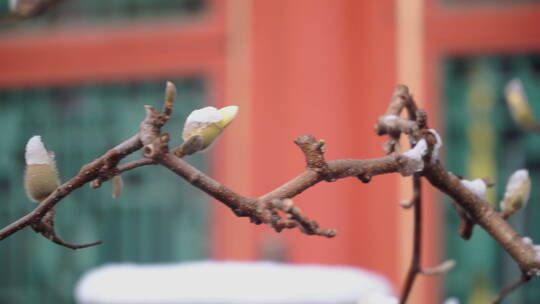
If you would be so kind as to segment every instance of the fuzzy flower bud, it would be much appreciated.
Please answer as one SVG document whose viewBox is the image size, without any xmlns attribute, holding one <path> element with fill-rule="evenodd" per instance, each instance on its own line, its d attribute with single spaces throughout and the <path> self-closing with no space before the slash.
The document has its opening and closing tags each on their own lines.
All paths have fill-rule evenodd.
<svg viewBox="0 0 540 304">
<path fill-rule="evenodd" d="M 40 202 L 47 198 L 60 184 L 58 173 L 54 159 L 54 155 L 46 150 L 40 136 L 33 136 L 27 143 L 25 151 L 26 168 L 25 175 L 25 187 L 27 195 L 31 201 Z"/>
<path fill-rule="evenodd" d="M 528 129 L 534 128 L 535 123 L 534 120 L 533 112 L 531 108 L 521 80 L 517 79 L 513 79 L 507 84 L 505 89 L 505 93 L 507 104 L 509 108 L 511 116 L 516 123 L 523 128 Z"/>
<path fill-rule="evenodd" d="M 520 169 L 513 173 L 510 177 L 507 183 L 505 192 L 503 200 L 500 203 L 500 207 L 503 214 L 503 217 L 507 218 L 520 209 L 524 207 L 529 199 L 531 183 L 527 169 Z"/>
<path fill-rule="evenodd" d="M 182 137 L 186 142 L 193 137 L 198 136 L 200 140 L 191 141 L 191 144 L 196 146 L 189 149 L 193 153 L 208 148 L 227 126 L 233 121 L 237 114 L 238 110 L 238 106 L 230 106 L 219 109 L 210 106 L 194 111 L 187 117 L 182 135 Z"/>
</svg>

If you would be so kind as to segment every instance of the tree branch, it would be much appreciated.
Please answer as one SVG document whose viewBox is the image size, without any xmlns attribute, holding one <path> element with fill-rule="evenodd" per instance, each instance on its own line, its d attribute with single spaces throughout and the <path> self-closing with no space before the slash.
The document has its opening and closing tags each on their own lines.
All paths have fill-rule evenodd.
<svg viewBox="0 0 540 304">
<path fill-rule="evenodd" d="M 37 233 L 42 234 L 45 238 L 49 239 L 55 243 L 62 246 L 75 250 L 94 246 L 98 245 L 102 243 L 101 241 L 96 241 L 91 243 L 83 244 L 76 244 L 65 241 L 58 236 L 55 232 L 54 227 L 54 218 L 55 212 L 53 207 L 45 215 L 41 220 L 34 222 L 30 224 L 33 230 Z"/>
<path fill-rule="evenodd" d="M 522 274 L 521 278 L 517 281 L 506 287 L 499 293 L 495 299 L 494 298 L 493 304 L 497 304 L 502 302 L 503 299 L 509 294 L 517 288 L 526 283 L 532 278 L 531 276 L 526 274 Z"/>
<path fill-rule="evenodd" d="M 7 226 L 0 231 L 0 241 L 16 232 L 26 227 L 32 223 L 39 221 L 44 217 L 46 213 L 65 197 L 75 190 L 97 178 L 103 168 L 107 168 L 117 163 L 128 155 L 142 148 L 142 145 L 137 134 L 129 139 L 106 152 L 103 156 L 82 167 L 78 174 L 60 186 L 46 199 L 42 202 L 31 212 Z"/>
<path fill-rule="evenodd" d="M 390 138 L 385 150 L 388 155 L 373 159 L 346 159 L 326 161 L 324 157 L 324 141 L 307 134 L 294 140 L 305 156 L 306 170 L 284 184 L 257 198 L 242 196 L 188 164 L 181 157 L 194 153 L 189 148 L 189 141 L 169 151 L 169 135 L 160 131 L 172 114 L 176 91 L 172 83 L 167 83 L 166 96 L 162 111 L 155 110 L 152 106 L 145 106 L 147 116 L 140 125 L 138 134 L 110 150 L 101 157 L 82 167 L 79 174 L 59 187 L 30 213 L 0 230 L 0 241 L 29 225 L 46 237 L 59 244 L 75 249 L 97 244 L 73 245 L 62 240 L 54 234 L 52 218 L 54 206 L 74 190 L 91 181 L 97 186 L 118 174 L 146 165 L 162 165 L 227 206 L 239 217 L 248 217 L 254 224 L 266 224 L 277 230 L 297 228 L 306 234 L 330 237 L 337 235 L 333 229 L 321 229 L 317 222 L 303 215 L 291 199 L 321 181 L 331 182 L 348 177 L 357 177 L 364 182 L 369 182 L 372 177 L 382 174 L 399 172 L 403 175 L 414 173 L 414 192 L 413 204 L 415 216 L 413 258 L 402 298 L 403 304 L 406 300 L 417 273 L 442 273 L 447 267 L 423 271 L 420 266 L 421 216 L 420 178 L 424 177 L 435 187 L 450 196 L 462 210 L 476 223 L 488 232 L 513 257 L 527 277 L 540 273 L 540 261 L 532 244 L 524 242 L 522 237 L 487 203 L 464 186 L 458 177 L 446 171 L 436 157 L 441 143 L 435 131 L 427 128 L 427 113 L 418 109 L 406 86 L 398 86 L 385 115 L 377 120 L 376 130 L 379 135 L 388 134 Z M 401 133 L 408 134 L 412 144 L 422 143 L 421 149 L 412 149 L 410 153 L 398 154 L 399 148 L 398 142 Z M 142 148 L 145 158 L 117 166 L 122 159 Z M 398 117 L 404 109 L 408 112 L 409 119 Z"/>
<path fill-rule="evenodd" d="M 411 203 L 414 213 L 413 251 L 411 264 L 405 281 L 400 301 L 401 304 L 405 304 L 407 300 L 417 275 L 421 272 L 421 256 L 422 228 L 422 209 L 421 186 L 421 178 L 419 174 L 414 174 L 413 179 L 413 199 Z"/>
</svg>

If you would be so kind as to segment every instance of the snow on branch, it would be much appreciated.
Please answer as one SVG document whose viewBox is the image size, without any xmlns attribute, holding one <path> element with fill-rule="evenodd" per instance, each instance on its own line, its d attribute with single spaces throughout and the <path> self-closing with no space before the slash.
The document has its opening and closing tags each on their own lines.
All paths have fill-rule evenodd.
<svg viewBox="0 0 540 304">
<path fill-rule="evenodd" d="M 299 136 L 294 142 L 305 156 L 306 169 L 291 180 L 259 197 L 246 197 L 229 188 L 189 164 L 182 157 L 208 149 L 230 123 L 238 113 L 238 107 L 232 106 L 221 109 L 209 108 L 194 111 L 186 120 L 183 133 L 184 143 L 177 147 L 169 148 L 169 135 L 161 130 L 168 121 L 173 111 L 176 88 L 170 81 L 166 86 L 164 103 L 161 111 L 149 105 L 145 106 L 146 116 L 133 136 L 107 151 L 100 157 L 82 167 L 77 175 L 62 184 L 55 184 L 38 198 L 29 192 L 29 197 L 39 202 L 34 210 L 0 230 L 0 241 L 29 225 L 44 236 L 61 245 L 74 249 L 99 244 L 73 245 L 59 239 L 52 228 L 53 208 L 64 198 L 88 182 L 94 189 L 112 179 L 117 188 L 121 188 L 121 174 L 148 165 L 160 165 L 170 170 L 183 179 L 227 206 L 237 217 L 247 217 L 253 224 L 264 224 L 279 232 L 285 229 L 298 229 L 305 234 L 332 237 L 338 233 L 334 230 L 320 227 L 317 221 L 303 214 L 292 198 L 321 182 L 333 182 L 343 178 L 354 177 L 366 183 L 380 174 L 398 173 L 404 176 L 413 175 L 413 188 L 415 195 L 410 205 L 415 211 L 414 247 L 413 260 L 401 300 L 404 304 L 416 276 L 420 274 L 440 274 L 449 270 L 451 263 L 447 261 L 432 269 L 424 269 L 420 266 L 421 217 L 421 182 L 424 178 L 433 186 L 453 199 L 457 211 L 466 216 L 471 225 L 476 224 L 486 230 L 509 254 L 518 265 L 528 281 L 532 274 L 540 274 L 540 262 L 536 248 L 523 241 L 522 237 L 508 224 L 503 213 L 496 212 L 485 199 L 485 186 L 478 180 L 466 181 L 449 172 L 444 168 L 439 159 L 442 140 L 437 131 L 428 127 L 428 116 L 424 110 L 418 109 L 406 86 L 401 85 L 396 88 L 386 112 L 377 121 L 375 130 L 378 135 L 389 135 L 383 149 L 386 154 L 379 158 L 325 160 L 324 153 L 327 148 L 324 140 L 308 135 Z M 53 157 L 46 152 L 39 136 L 29 140 L 27 148 L 28 166 L 51 165 Z M 523 189 L 519 202 L 523 207 L 528 198 L 529 183 L 526 178 L 515 178 L 522 182 L 516 187 L 512 177 L 508 189 Z M 402 134 L 406 135 L 413 149 L 400 154 L 399 140 Z M 145 158 L 120 164 L 125 157 L 141 149 Z M 116 189 L 112 196 L 120 195 L 121 189 Z M 400 117 L 405 109 L 408 118 Z M 505 197 L 505 206 L 510 201 Z"/>
</svg>

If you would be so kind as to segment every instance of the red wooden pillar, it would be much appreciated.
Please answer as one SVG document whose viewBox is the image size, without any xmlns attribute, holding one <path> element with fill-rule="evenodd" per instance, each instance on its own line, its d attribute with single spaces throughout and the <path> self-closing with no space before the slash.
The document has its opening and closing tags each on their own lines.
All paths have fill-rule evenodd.
<svg viewBox="0 0 540 304">
<path fill-rule="evenodd" d="M 229 5 L 235 6 L 236 10 L 227 10 L 236 17 L 228 21 L 230 38 L 242 45 L 239 49 L 232 46 L 227 68 L 236 70 L 227 72 L 227 104 L 235 104 L 239 99 L 248 110 L 240 113 L 249 117 L 227 132 L 230 157 L 235 157 L 232 149 L 239 147 L 243 162 L 238 173 L 248 173 L 248 177 L 235 177 L 230 181 L 245 190 L 247 195 L 258 196 L 278 186 L 303 171 L 305 166 L 302 154 L 291 140 L 307 132 L 327 141 L 327 159 L 377 157 L 382 155 L 381 145 L 384 141 L 373 133 L 373 126 L 378 116 L 384 113 L 396 82 L 394 7 L 393 1 L 317 0 L 285 0 L 263 1 L 230 0 Z M 332 183 L 322 183 L 295 198 L 296 204 L 301 207 L 305 214 L 317 220 L 322 226 L 338 229 L 338 237 L 331 239 L 304 235 L 296 231 L 286 231 L 277 236 L 267 227 L 252 226 L 247 221 L 234 218 L 229 210 L 217 206 L 217 222 L 229 224 L 224 226 L 216 225 L 214 232 L 216 248 L 215 255 L 220 258 L 259 258 L 261 247 L 269 240 L 283 243 L 288 261 L 305 263 L 353 264 L 380 272 L 398 282 L 397 222 L 398 200 L 397 176 L 380 176 L 366 186 L 353 178 Z M 239 19 L 244 18 L 243 24 L 249 24 L 249 29 L 238 26 Z M 249 6 L 242 16 L 237 10 Z M 234 132 L 242 132 L 244 137 L 234 137 Z M 234 52 L 243 52 L 245 57 L 234 56 Z M 243 81 L 244 86 L 239 86 L 234 80 Z M 231 173 L 234 168 L 224 164 Z M 250 146 L 245 153 L 245 144 Z"/>
</svg>

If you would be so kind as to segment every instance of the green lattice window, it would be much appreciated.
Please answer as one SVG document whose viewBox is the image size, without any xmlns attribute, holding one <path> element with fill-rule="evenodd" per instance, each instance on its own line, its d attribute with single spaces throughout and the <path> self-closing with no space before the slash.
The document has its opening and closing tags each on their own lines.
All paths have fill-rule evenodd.
<svg viewBox="0 0 540 304">
<path fill-rule="evenodd" d="M 112 200 L 110 184 L 96 190 L 83 187 L 61 202 L 57 209 L 57 227 L 59 235 L 69 241 L 80 242 L 102 239 L 104 244 L 97 247 L 74 251 L 56 245 L 36 234 L 30 229 L 25 229 L 0 243 L 0 303 L 72 303 L 73 286 L 82 272 L 102 263 L 123 261 L 138 262 L 168 262 L 204 258 L 206 254 L 206 206 L 207 196 L 163 168 L 150 166 L 127 172 L 124 177 L 125 191 L 117 200 Z M 0 140 L 3 152 L 0 156 L 0 187 L 2 194 L 2 207 L 0 211 L 0 222 L 3 226 L 29 212 L 35 205 L 25 197 L 22 181 L 25 142 L 33 135 L 41 134 L 47 147 L 55 152 L 61 176 L 64 180 L 76 174 L 81 165 L 91 161 L 119 142 L 135 134 L 144 115 L 143 104 L 162 105 L 165 80 L 123 84 L 89 85 L 65 88 L 43 88 L 0 91 Z M 175 81 L 179 91 L 174 115 L 165 130 L 172 135 L 173 144 L 179 144 L 183 120 L 191 111 L 205 103 L 205 82 L 199 78 Z M 191 156 L 189 161 L 204 170 L 205 158 Z M 138 152 L 130 159 L 142 157 Z"/>
<path fill-rule="evenodd" d="M 132 20 L 146 19 L 149 18 L 155 19 L 165 17 L 181 17 L 196 16 L 202 14 L 206 9 L 208 0 L 65 0 L 54 7 L 41 17 L 26 21 L 22 24 L 17 24 L 17 26 L 27 26 L 30 24 L 54 24 L 58 22 L 73 21 L 81 22 L 104 21 L 117 21 L 125 19 Z M 5 14 L 7 11 L 8 0 L 3 0 L 0 6 L 0 12 Z"/>
<path fill-rule="evenodd" d="M 524 235 L 528 235 L 539 243 L 540 236 L 540 135 L 527 133 L 517 127 L 510 118 L 503 95 L 504 86 L 512 78 L 519 77 L 523 82 L 536 116 L 540 120 L 540 55 L 526 55 L 522 56 L 493 56 L 449 59 L 444 62 L 444 111 L 446 118 L 446 160 L 450 171 L 471 178 L 494 176 L 499 183 L 488 195 L 488 200 L 494 204 L 502 198 L 506 181 L 512 172 L 521 168 L 528 168 L 533 184 L 530 203 L 525 212 L 520 212 L 511 218 L 511 225 Z M 465 303 L 487 303 L 491 293 L 519 278 L 519 273 L 516 265 L 502 249 L 481 229 L 477 227 L 470 242 L 461 240 L 457 234 L 458 218 L 455 212 L 446 203 L 447 237 L 446 250 L 448 257 L 458 260 L 457 267 L 448 274 L 447 281 L 447 296 L 457 296 Z M 539 282 L 533 280 L 525 287 L 514 293 L 506 302 L 510 303 L 540 303 Z"/>
<path fill-rule="evenodd" d="M 445 3 L 452 4 L 474 5 L 477 4 L 515 4 L 531 2 L 539 2 L 540 0 L 439 0 Z"/>
</svg>

